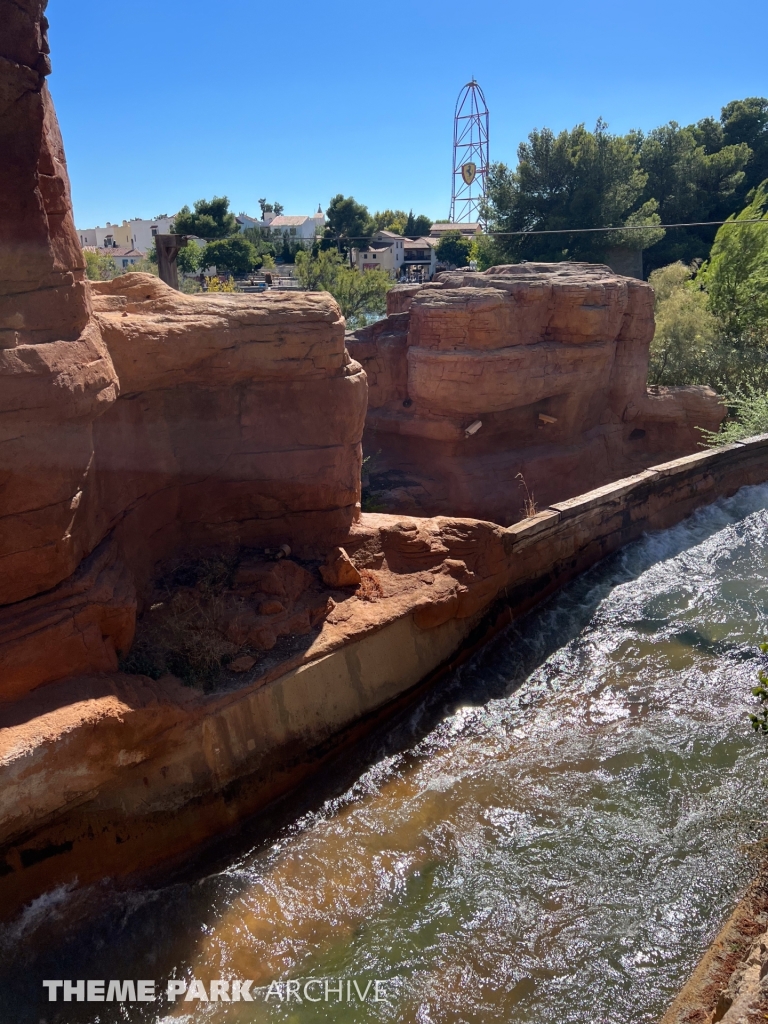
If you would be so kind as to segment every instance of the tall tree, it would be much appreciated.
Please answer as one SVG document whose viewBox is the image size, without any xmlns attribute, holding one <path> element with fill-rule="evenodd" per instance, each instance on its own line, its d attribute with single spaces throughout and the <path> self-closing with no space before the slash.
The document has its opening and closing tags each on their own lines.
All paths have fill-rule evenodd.
<svg viewBox="0 0 768 1024">
<path fill-rule="evenodd" d="M 324 249 L 332 245 L 340 251 L 346 251 L 351 246 L 361 246 L 369 239 L 373 231 L 372 219 L 366 206 L 356 202 L 353 197 L 345 197 L 338 193 L 330 202 L 326 211 L 326 224 L 324 232 Z"/>
<path fill-rule="evenodd" d="M 745 199 L 748 192 L 757 187 L 768 178 L 768 99 L 764 97 L 753 97 L 742 100 L 732 101 L 722 108 L 720 120 L 725 145 L 747 144 L 752 153 L 744 169 L 745 173 L 738 199 Z"/>
<path fill-rule="evenodd" d="M 458 268 L 466 266 L 469 262 L 472 245 L 471 240 L 463 235 L 459 230 L 445 231 L 436 248 L 436 254 L 439 261 Z"/>
<path fill-rule="evenodd" d="M 534 130 L 518 149 L 518 165 L 515 171 L 500 163 L 490 166 L 484 214 L 489 222 L 499 255 L 508 261 L 531 260 L 557 261 L 564 260 L 603 261 L 608 247 L 619 244 L 642 249 L 657 240 L 664 234 L 652 226 L 660 221 L 653 199 L 643 202 L 641 198 L 647 183 L 647 174 L 642 170 L 636 140 L 612 135 L 603 120 L 599 120 L 592 133 L 581 124 L 555 135 L 550 129 Z M 583 233 L 508 237 L 505 232 L 622 226 L 645 225 L 646 229 L 611 234 Z"/>
<path fill-rule="evenodd" d="M 426 215 L 421 215 L 414 217 L 412 209 L 409 213 L 403 233 L 408 238 L 415 239 L 427 235 L 432 227 L 432 222 Z"/>
<path fill-rule="evenodd" d="M 425 215 L 422 214 L 417 216 L 414 220 L 412 236 L 406 232 L 407 236 L 417 238 L 428 235 L 433 223 L 431 219 Z"/>
<path fill-rule="evenodd" d="M 238 277 L 249 273 L 261 266 L 262 260 L 255 248 L 249 241 L 241 236 L 217 240 L 209 243 L 202 252 L 199 265 L 204 267 L 215 266 L 218 272 L 225 272 Z"/>
<path fill-rule="evenodd" d="M 237 234 L 240 229 L 234 214 L 230 211 L 228 197 L 215 197 L 211 200 L 200 199 L 194 203 L 194 213 L 186 204 L 176 216 L 173 228 L 173 233 L 193 235 L 210 240 L 224 238 Z"/>
<path fill-rule="evenodd" d="M 697 125 L 683 127 L 674 122 L 659 127 L 646 134 L 632 133 L 638 149 L 641 166 L 647 177 L 641 200 L 657 202 L 662 223 L 681 223 L 724 219 L 733 212 L 733 204 L 744 178 L 744 168 L 751 155 L 746 142 L 726 146 L 721 127 L 711 119 L 705 119 Z M 695 258 L 704 259 L 714 239 L 716 228 L 674 229 L 645 255 L 646 267 L 652 269 L 680 260 L 688 264 Z"/>
</svg>

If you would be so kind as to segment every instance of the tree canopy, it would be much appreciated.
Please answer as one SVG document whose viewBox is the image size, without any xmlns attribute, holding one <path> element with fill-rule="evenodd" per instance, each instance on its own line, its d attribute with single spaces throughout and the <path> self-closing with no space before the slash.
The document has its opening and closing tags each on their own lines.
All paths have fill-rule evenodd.
<svg viewBox="0 0 768 1024">
<path fill-rule="evenodd" d="M 303 250 L 296 253 L 296 276 L 302 288 L 330 292 L 337 301 L 349 327 L 363 326 L 370 320 L 382 316 L 386 309 L 386 294 L 394 283 L 383 270 L 361 272 L 348 266 L 340 254 L 331 250 L 319 252 L 315 257 L 309 251 Z"/>
<path fill-rule="evenodd" d="M 229 209 L 229 201 L 226 196 L 220 197 L 215 196 L 211 201 L 200 199 L 194 203 L 194 213 L 186 204 L 176 216 L 173 227 L 173 233 L 192 235 L 206 239 L 222 239 L 237 234 L 239 227 L 235 216 Z"/>
<path fill-rule="evenodd" d="M 369 239 L 374 229 L 373 221 L 366 206 L 355 201 L 353 197 L 345 197 L 340 193 L 331 199 L 326 212 L 326 224 L 324 232 L 325 248 L 334 245 L 341 251 L 345 251 L 351 246 L 361 246 Z"/>
<path fill-rule="evenodd" d="M 698 279 L 709 295 L 709 305 L 728 335 L 745 343 L 768 343 L 768 180 L 748 195 L 749 205 L 719 229 L 712 247 L 709 261 L 699 270 Z M 760 222 L 736 228 L 729 224 L 758 219 Z"/>
<path fill-rule="evenodd" d="M 249 273 L 261 266 L 262 260 L 253 244 L 241 236 L 211 241 L 204 249 L 200 258 L 200 266 L 215 266 L 219 273 L 223 272 L 237 276 L 241 276 Z"/>
<path fill-rule="evenodd" d="M 451 230 L 443 234 L 436 248 L 436 254 L 439 261 L 458 268 L 466 266 L 469 262 L 472 245 L 472 241 L 466 237 L 458 230 Z"/>
<path fill-rule="evenodd" d="M 534 130 L 518 148 L 518 166 L 514 171 L 499 162 L 490 167 L 485 213 L 493 230 L 497 231 L 496 244 L 506 261 L 533 260 L 572 260 L 602 262 L 608 243 L 606 237 L 598 233 L 529 236 L 505 236 L 503 232 L 528 231 L 648 224 L 648 230 L 627 232 L 611 237 L 610 244 L 644 248 L 663 234 L 651 226 L 659 221 L 656 202 L 641 200 L 648 178 L 641 168 L 637 147 L 631 139 L 612 135 L 604 122 L 599 120 L 593 132 L 580 125 L 555 135 L 550 129 Z"/>
<path fill-rule="evenodd" d="M 577 260 L 604 261 L 610 247 L 618 245 L 643 248 L 646 271 L 681 260 L 686 264 L 707 258 L 717 227 L 674 229 L 665 233 L 652 225 L 698 221 L 724 220 L 746 206 L 748 194 L 768 177 L 768 98 L 754 97 L 730 102 L 723 107 L 719 119 L 710 117 L 685 127 L 673 121 L 647 132 L 632 131 L 623 136 L 612 134 L 601 120 L 591 132 L 583 124 L 557 134 L 546 128 L 534 130 L 518 150 L 518 162 L 514 170 L 501 162 L 491 166 L 484 214 L 494 238 L 493 246 L 485 245 L 487 259 L 510 261 L 525 260 Z M 641 225 L 648 229 L 623 232 L 546 235 L 523 237 L 505 236 L 502 232 Z"/>
<path fill-rule="evenodd" d="M 265 197 L 258 200 L 258 202 L 260 207 L 263 221 L 268 213 L 274 213 L 275 216 L 280 216 L 283 212 L 284 207 L 279 203 L 268 203 Z"/>
<path fill-rule="evenodd" d="M 177 268 L 181 273 L 191 275 L 200 269 L 201 265 L 201 258 L 204 250 L 194 241 L 190 241 L 179 250 L 177 257 Z"/>
</svg>

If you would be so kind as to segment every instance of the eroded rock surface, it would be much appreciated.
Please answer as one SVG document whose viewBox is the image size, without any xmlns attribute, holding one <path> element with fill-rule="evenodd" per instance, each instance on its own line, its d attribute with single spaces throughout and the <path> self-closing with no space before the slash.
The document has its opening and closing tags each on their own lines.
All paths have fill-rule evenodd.
<svg viewBox="0 0 768 1024">
<path fill-rule="evenodd" d="M 222 546 L 285 544 L 301 556 L 319 558 L 346 537 L 360 497 L 360 445 L 366 405 L 366 377 L 344 348 L 344 320 L 329 294 L 184 296 L 149 275 L 130 274 L 108 283 L 88 283 L 73 222 L 63 147 L 45 78 L 50 70 L 43 0 L 0 0 L 0 525 L 0 701 L 11 700 L 42 683 L 79 672 L 116 670 L 118 654 L 130 645 L 137 610 L 156 563 L 185 551 Z"/>
<path fill-rule="evenodd" d="M 348 336 L 350 352 L 367 369 L 370 390 L 366 434 L 373 501 L 388 511 L 473 516 L 508 524 L 521 518 L 525 495 L 517 475 L 521 474 L 539 507 L 571 496 L 651 464 L 696 450 L 702 435 L 695 428 L 716 429 L 725 412 L 710 388 L 646 389 L 648 351 L 654 328 L 652 289 L 645 283 L 616 275 L 604 266 L 563 263 L 495 267 L 485 273 L 457 272 L 442 274 L 429 286 L 398 286 L 388 294 L 388 319 Z"/>
</svg>

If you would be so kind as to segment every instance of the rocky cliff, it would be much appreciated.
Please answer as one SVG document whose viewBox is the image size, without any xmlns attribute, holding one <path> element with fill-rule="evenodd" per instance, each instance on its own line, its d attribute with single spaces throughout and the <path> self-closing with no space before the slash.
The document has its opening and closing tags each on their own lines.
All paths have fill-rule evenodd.
<svg viewBox="0 0 768 1024">
<path fill-rule="evenodd" d="M 442 274 L 428 286 L 398 286 L 388 294 L 388 318 L 348 336 L 349 351 L 367 370 L 370 390 L 365 442 L 374 501 L 385 510 L 473 516 L 503 523 L 519 520 L 524 499 L 519 473 L 539 505 L 561 500 L 656 462 L 696 450 L 701 437 L 696 428 L 716 429 L 725 411 L 709 388 L 646 389 L 648 353 L 653 333 L 653 292 L 646 283 L 615 275 L 605 266 L 565 263 L 500 266 L 482 273 L 458 272 Z"/>
<path fill-rule="evenodd" d="M 0 702 L 63 675 L 117 669 L 117 652 L 130 647 L 139 594 L 157 561 L 204 546 L 288 544 L 298 554 L 318 556 L 347 534 L 359 500 L 360 441 L 366 404 L 366 376 L 345 352 L 343 319 L 329 294 L 187 297 L 148 275 L 128 275 L 109 283 L 89 285 L 73 223 L 63 148 L 45 77 L 50 69 L 42 0 L 0 0 L 0 140 L 0 423 L 0 641 Z"/>
</svg>

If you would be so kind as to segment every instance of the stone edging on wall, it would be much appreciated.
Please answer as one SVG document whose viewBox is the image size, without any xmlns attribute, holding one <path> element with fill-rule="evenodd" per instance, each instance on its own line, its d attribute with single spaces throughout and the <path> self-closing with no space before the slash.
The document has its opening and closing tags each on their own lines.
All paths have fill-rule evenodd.
<svg viewBox="0 0 768 1024">
<path fill-rule="evenodd" d="M 637 474 L 551 506 L 509 528 L 506 532 L 511 542 L 512 563 L 504 595 L 504 602 L 513 616 L 523 613 L 582 571 L 644 533 L 673 526 L 699 507 L 736 492 L 741 486 L 765 482 L 768 478 L 768 433 L 652 467 Z"/>
</svg>

